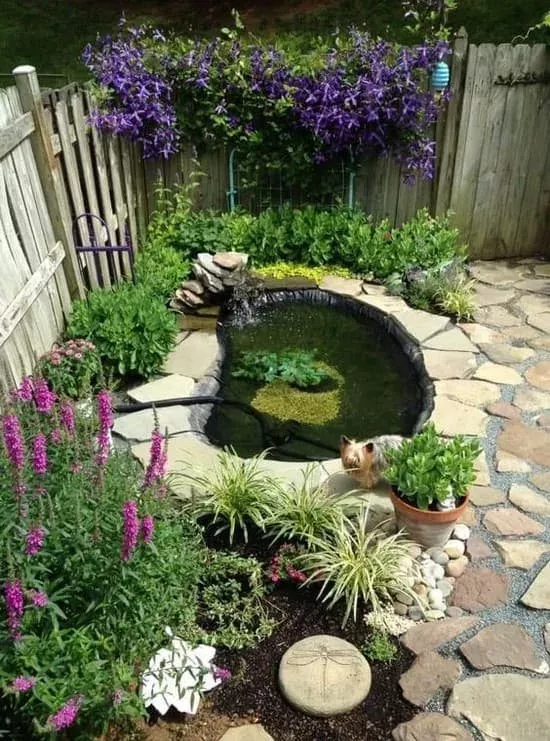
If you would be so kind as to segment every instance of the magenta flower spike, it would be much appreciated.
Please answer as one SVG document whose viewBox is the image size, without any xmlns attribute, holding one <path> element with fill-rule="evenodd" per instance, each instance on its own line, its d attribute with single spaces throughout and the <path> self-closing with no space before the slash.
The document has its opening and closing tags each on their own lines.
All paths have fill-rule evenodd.
<svg viewBox="0 0 550 741">
<path fill-rule="evenodd" d="M 59 731 L 69 727 L 74 724 L 79 712 L 84 699 L 82 695 L 75 695 L 54 714 L 49 717 L 48 724 L 51 729 L 55 731 Z"/>
<path fill-rule="evenodd" d="M 21 675 L 14 679 L 11 683 L 10 688 L 12 692 L 23 693 L 28 691 L 32 689 L 36 684 L 36 678 L 32 677 L 28 677 Z"/>
<path fill-rule="evenodd" d="M 24 463 L 24 445 L 21 427 L 18 417 L 14 414 L 8 414 L 3 419 L 3 434 L 4 442 L 8 456 L 12 464 L 17 470 L 22 470 Z"/>
<path fill-rule="evenodd" d="M 42 526 L 30 528 L 26 537 L 26 541 L 25 554 L 32 557 L 33 556 L 40 552 L 44 544 L 46 533 L 45 529 Z"/>
<path fill-rule="evenodd" d="M 121 512 L 123 519 L 122 546 L 121 547 L 121 558 L 124 562 L 130 560 L 137 546 L 140 530 L 140 520 L 139 522 L 137 503 L 132 500 L 128 500 L 123 506 Z"/>
<path fill-rule="evenodd" d="M 60 407 L 60 418 L 62 424 L 69 434 L 73 434 L 75 430 L 75 421 L 74 410 L 72 406 L 68 401 L 63 401 Z"/>
<path fill-rule="evenodd" d="M 11 637 L 15 640 L 19 640 L 22 636 L 21 635 L 20 629 L 24 612 L 24 595 L 20 579 L 8 581 L 4 584 L 4 595 L 8 625 Z"/>
<path fill-rule="evenodd" d="M 55 393 L 49 389 L 47 382 L 42 378 L 36 378 L 34 384 L 34 399 L 37 411 L 44 414 L 50 414 L 55 404 L 57 397 Z"/>
<path fill-rule="evenodd" d="M 153 541 L 154 524 L 154 519 L 151 515 L 146 515 L 141 522 L 141 535 L 144 543 L 149 544 Z"/>
<path fill-rule="evenodd" d="M 48 463 L 47 458 L 47 442 L 46 437 L 42 432 L 35 437 L 33 444 L 33 467 L 34 471 L 37 475 L 42 476 L 47 472 L 47 467 Z"/>
</svg>

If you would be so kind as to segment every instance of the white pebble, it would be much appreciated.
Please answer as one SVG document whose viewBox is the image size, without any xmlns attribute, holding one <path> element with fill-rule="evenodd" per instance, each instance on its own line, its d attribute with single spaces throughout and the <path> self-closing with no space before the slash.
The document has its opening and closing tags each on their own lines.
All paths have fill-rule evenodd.
<svg viewBox="0 0 550 741">
<path fill-rule="evenodd" d="M 452 559 L 458 558 L 464 555 L 465 551 L 465 546 L 464 542 L 460 540 L 453 539 L 448 541 L 448 542 L 444 548 L 445 553 Z"/>
<path fill-rule="evenodd" d="M 431 606 L 435 602 L 440 603 L 443 601 L 444 597 L 443 593 L 440 589 L 436 588 L 431 588 L 428 593 L 428 599 Z"/>
<path fill-rule="evenodd" d="M 423 575 L 423 578 L 421 583 L 428 587 L 429 588 L 435 588 L 436 586 L 436 580 L 434 576 L 430 575 Z"/>
<path fill-rule="evenodd" d="M 432 568 L 432 573 L 436 581 L 444 577 L 445 573 L 444 567 L 438 564 L 434 563 L 433 567 Z"/>
<path fill-rule="evenodd" d="M 456 538 L 462 541 L 467 541 L 470 536 L 470 529 L 467 525 L 459 523 L 455 527 L 452 534 L 454 538 Z"/>
</svg>

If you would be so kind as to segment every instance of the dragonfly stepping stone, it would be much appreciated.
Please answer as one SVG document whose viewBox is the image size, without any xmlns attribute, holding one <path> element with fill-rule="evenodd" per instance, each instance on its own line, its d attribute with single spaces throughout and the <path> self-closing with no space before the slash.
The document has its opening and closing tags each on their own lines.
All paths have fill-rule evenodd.
<svg viewBox="0 0 550 741">
<path fill-rule="evenodd" d="M 371 672 L 369 664 L 357 648 L 347 641 L 330 635 L 315 635 L 299 641 L 289 648 L 282 658 L 279 669 L 279 683 L 282 694 L 291 705 L 308 715 L 326 717 L 348 712 L 362 702 L 368 694 L 371 686 Z"/>
</svg>

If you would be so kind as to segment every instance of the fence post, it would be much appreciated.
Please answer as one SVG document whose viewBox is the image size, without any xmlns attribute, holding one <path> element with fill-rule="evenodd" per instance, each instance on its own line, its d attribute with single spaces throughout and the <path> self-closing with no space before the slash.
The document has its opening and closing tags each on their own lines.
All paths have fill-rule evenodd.
<svg viewBox="0 0 550 741">
<path fill-rule="evenodd" d="M 58 195 L 62 186 L 58 169 L 51 142 L 51 135 L 46 121 L 36 69 L 28 64 L 14 68 L 13 74 L 23 110 L 32 113 L 35 126 L 35 130 L 30 138 L 33 153 L 56 240 L 60 241 L 65 246 L 65 255 L 63 266 L 70 294 L 74 298 L 83 298 L 84 288 L 72 239 L 71 227 L 64 219 Z"/>
<path fill-rule="evenodd" d="M 454 42 L 451 63 L 451 76 L 452 94 L 444 121 L 444 132 L 442 138 L 442 149 L 439 161 L 439 171 L 436 176 L 437 188 L 435 202 L 435 215 L 439 216 L 444 214 L 448 211 L 451 200 L 451 194 L 462 105 L 464 93 L 464 86 L 468 45 L 468 36 L 465 28 L 461 27 Z"/>
</svg>

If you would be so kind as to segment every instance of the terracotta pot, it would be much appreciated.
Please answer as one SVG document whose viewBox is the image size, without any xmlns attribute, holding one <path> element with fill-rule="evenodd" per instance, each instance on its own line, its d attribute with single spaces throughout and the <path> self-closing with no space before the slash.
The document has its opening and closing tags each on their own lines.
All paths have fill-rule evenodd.
<svg viewBox="0 0 550 741">
<path fill-rule="evenodd" d="M 412 540 L 426 548 L 433 547 L 443 547 L 449 539 L 457 521 L 465 511 L 470 496 L 467 492 L 463 502 L 455 509 L 440 511 L 421 510 L 408 504 L 397 495 L 395 490 L 392 486 L 390 494 L 395 511 L 398 528 L 405 530 Z"/>
</svg>

